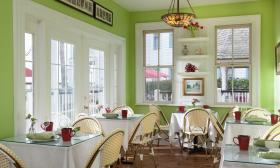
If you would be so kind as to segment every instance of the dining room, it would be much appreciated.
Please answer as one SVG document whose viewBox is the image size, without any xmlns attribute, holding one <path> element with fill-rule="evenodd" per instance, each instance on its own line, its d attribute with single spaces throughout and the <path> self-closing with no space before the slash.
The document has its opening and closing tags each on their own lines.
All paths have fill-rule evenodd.
<svg viewBox="0 0 280 168">
<path fill-rule="evenodd" d="M 280 0 L 128 0 L 0 0 L 0 79 L 1 83 L 0 120 L 0 168 L 61 168 L 138 167 L 179 168 L 183 167 L 198 168 L 273 168 L 280 167 L 280 9 Z"/>
</svg>

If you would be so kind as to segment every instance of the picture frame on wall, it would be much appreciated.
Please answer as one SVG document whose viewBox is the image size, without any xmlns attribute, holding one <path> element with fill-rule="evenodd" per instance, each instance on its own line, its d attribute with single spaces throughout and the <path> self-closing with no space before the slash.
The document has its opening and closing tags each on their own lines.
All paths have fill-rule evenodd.
<svg viewBox="0 0 280 168">
<path fill-rule="evenodd" d="M 94 3 L 93 0 L 56 0 L 58 1 L 69 6 L 82 12 L 90 16 L 93 16 Z"/>
<path fill-rule="evenodd" d="M 276 75 L 280 75 L 280 42 L 276 45 L 275 50 L 275 57 L 276 71 Z"/>
<path fill-rule="evenodd" d="M 96 2 L 94 2 L 94 14 L 93 14 L 95 19 L 96 19 L 111 26 L 113 26 L 113 12 L 110 10 L 104 7 Z"/>
<path fill-rule="evenodd" d="M 182 81 L 183 89 L 183 95 L 186 96 L 204 96 L 204 78 L 183 78 L 183 83 Z"/>
</svg>

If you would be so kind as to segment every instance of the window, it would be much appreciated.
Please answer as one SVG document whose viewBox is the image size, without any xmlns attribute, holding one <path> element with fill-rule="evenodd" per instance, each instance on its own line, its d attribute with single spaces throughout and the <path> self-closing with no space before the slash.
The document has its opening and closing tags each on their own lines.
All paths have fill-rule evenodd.
<svg viewBox="0 0 280 168">
<path fill-rule="evenodd" d="M 63 121 L 68 120 L 69 122 L 74 120 L 74 63 L 74 45 L 64 42 L 55 40 L 51 40 L 51 104 L 52 120 L 56 123 Z"/>
<path fill-rule="evenodd" d="M 172 84 L 173 74 L 172 76 L 173 70 L 173 31 L 169 30 L 166 31 L 160 30 L 158 31 L 150 31 L 144 32 L 144 66 L 143 70 L 144 70 L 145 91 L 144 102 L 172 102 Z"/>
<path fill-rule="evenodd" d="M 26 110 L 26 115 L 29 114 L 33 115 L 34 108 L 33 105 L 34 104 L 33 101 L 34 93 L 33 88 L 33 40 L 34 42 L 33 34 L 27 33 L 25 33 L 25 92 Z"/>
<path fill-rule="evenodd" d="M 91 114 L 100 112 L 99 111 L 100 107 L 105 105 L 105 96 L 104 87 L 105 89 L 104 82 L 104 76 L 105 78 L 104 69 L 104 64 L 105 66 L 104 57 L 104 51 L 95 49 L 89 49 L 89 113 Z"/>
<path fill-rule="evenodd" d="M 228 104 L 239 104 L 250 105 L 251 103 L 251 53 L 251 25 L 235 25 L 231 26 L 220 26 L 216 28 L 216 60 L 217 94 L 217 103 Z"/>
</svg>

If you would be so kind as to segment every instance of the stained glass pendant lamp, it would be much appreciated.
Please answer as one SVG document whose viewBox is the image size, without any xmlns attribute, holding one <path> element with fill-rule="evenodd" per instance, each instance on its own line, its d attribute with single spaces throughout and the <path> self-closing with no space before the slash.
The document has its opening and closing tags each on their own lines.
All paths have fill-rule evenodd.
<svg viewBox="0 0 280 168">
<path fill-rule="evenodd" d="M 192 12 L 193 13 L 188 13 L 180 12 L 180 7 L 179 0 L 171 0 L 171 3 L 168 10 L 168 13 L 162 16 L 161 18 L 164 22 L 173 27 L 180 27 L 187 26 L 189 25 L 191 20 L 196 17 L 195 13 L 189 1 L 190 0 L 187 0 L 187 2 Z"/>
</svg>

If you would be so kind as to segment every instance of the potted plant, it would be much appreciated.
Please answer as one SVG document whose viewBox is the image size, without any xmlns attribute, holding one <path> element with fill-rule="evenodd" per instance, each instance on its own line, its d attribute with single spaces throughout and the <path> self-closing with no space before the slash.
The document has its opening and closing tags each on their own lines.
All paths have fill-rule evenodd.
<svg viewBox="0 0 280 168">
<path fill-rule="evenodd" d="M 198 30 L 205 28 L 202 26 L 200 26 L 198 22 L 194 22 L 192 20 L 188 26 L 184 26 L 183 28 L 191 32 L 191 36 L 194 37 L 196 37 L 196 32 L 200 31 Z"/>
</svg>

